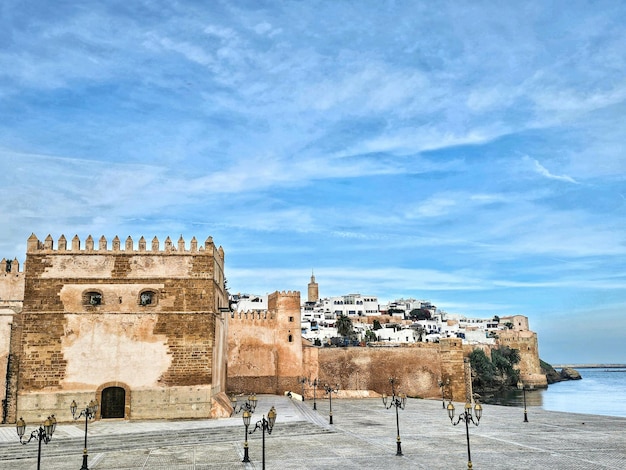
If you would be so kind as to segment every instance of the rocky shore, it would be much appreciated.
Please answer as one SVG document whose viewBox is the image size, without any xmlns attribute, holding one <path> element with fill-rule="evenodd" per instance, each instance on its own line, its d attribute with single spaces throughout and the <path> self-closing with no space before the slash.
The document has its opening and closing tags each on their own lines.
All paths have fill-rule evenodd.
<svg viewBox="0 0 626 470">
<path fill-rule="evenodd" d="M 569 367 L 563 367 L 559 373 L 555 368 L 541 360 L 541 365 L 542 371 L 546 376 L 548 384 L 564 381 L 571 380 L 578 380 L 583 379 L 581 375 L 578 371 L 573 368 Z"/>
</svg>

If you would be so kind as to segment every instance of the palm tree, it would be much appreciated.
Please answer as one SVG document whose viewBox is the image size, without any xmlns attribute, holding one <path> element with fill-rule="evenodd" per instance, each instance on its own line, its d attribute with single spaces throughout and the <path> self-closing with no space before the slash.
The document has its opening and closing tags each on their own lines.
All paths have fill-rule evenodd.
<svg viewBox="0 0 626 470">
<path fill-rule="evenodd" d="M 341 314 L 336 321 L 336 326 L 338 333 L 341 337 L 349 337 L 353 335 L 353 330 L 352 321 L 347 315 Z"/>
</svg>

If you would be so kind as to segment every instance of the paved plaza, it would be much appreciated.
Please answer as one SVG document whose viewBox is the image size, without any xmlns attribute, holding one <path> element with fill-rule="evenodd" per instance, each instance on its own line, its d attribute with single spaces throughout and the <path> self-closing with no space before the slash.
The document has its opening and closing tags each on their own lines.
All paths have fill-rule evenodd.
<svg viewBox="0 0 626 470">
<path fill-rule="evenodd" d="M 467 469 L 467 443 L 464 423 L 452 427 L 441 401 L 408 399 L 405 410 L 399 410 L 402 456 L 396 456 L 396 427 L 395 408 L 386 410 L 379 399 L 332 399 L 333 425 L 329 424 L 329 400 L 317 399 L 317 412 L 312 409 L 313 401 L 298 402 L 284 396 L 260 395 L 250 429 L 273 405 L 277 411 L 277 420 L 272 435 L 266 435 L 266 470 L 312 469 L 446 469 Z M 532 407 L 528 408 L 528 423 L 524 422 L 522 408 L 485 405 L 479 426 L 470 425 L 470 440 L 473 468 L 481 470 L 542 469 L 626 469 L 626 418 L 543 411 Z M 91 470 L 169 469 L 174 470 L 261 469 L 262 439 L 260 430 L 249 436 L 250 463 L 241 463 L 244 453 L 244 427 L 240 413 L 230 418 L 215 420 L 139 421 L 108 420 L 92 422 L 88 425 L 89 466 Z M 83 421 L 59 424 L 50 443 L 42 446 L 41 470 L 80 470 L 85 426 Z M 35 470 L 37 461 L 37 441 L 23 446 L 18 442 L 15 426 L 0 426 L 0 469 Z M 32 422 L 27 428 L 27 436 L 34 427 Z M 464 404 L 456 403 L 457 412 Z"/>
</svg>

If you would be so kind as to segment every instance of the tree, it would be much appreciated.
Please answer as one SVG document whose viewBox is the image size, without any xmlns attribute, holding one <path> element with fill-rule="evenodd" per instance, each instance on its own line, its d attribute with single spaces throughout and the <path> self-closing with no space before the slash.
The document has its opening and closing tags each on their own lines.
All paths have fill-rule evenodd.
<svg viewBox="0 0 626 470">
<path fill-rule="evenodd" d="M 469 356 L 471 368 L 472 368 L 473 376 L 472 380 L 473 384 L 479 388 L 491 387 L 494 382 L 494 378 L 496 374 L 496 369 L 490 360 L 482 349 L 474 349 Z"/>
<path fill-rule="evenodd" d="M 377 341 L 377 337 L 373 330 L 367 330 L 365 334 L 365 341 L 368 342 L 373 342 Z"/>
<path fill-rule="evenodd" d="M 472 381 L 475 387 L 483 389 L 496 388 L 502 388 L 516 385 L 519 380 L 519 370 L 514 367 L 520 362 L 520 355 L 519 350 L 511 348 L 507 346 L 503 346 L 499 348 L 491 350 L 491 359 L 489 359 L 482 349 L 477 349 L 473 350 L 469 357 L 473 373 Z"/>
<path fill-rule="evenodd" d="M 491 360 L 499 376 L 502 385 L 516 385 L 519 380 L 519 371 L 514 366 L 518 364 L 521 359 L 519 350 L 511 348 L 507 346 L 503 346 L 497 349 L 493 349 L 491 355 Z"/>
<path fill-rule="evenodd" d="M 341 314 L 336 321 L 336 326 L 338 333 L 341 337 L 349 337 L 353 335 L 353 328 L 352 321 L 347 315 Z"/>
<path fill-rule="evenodd" d="M 373 321 L 373 330 L 377 330 L 382 329 L 382 326 L 379 320 L 375 319 Z"/>
<path fill-rule="evenodd" d="M 420 308 L 418 309 L 414 309 L 409 312 L 409 316 L 412 320 L 416 321 L 417 320 L 430 320 L 431 318 L 431 314 L 430 310 L 424 308 Z"/>
</svg>

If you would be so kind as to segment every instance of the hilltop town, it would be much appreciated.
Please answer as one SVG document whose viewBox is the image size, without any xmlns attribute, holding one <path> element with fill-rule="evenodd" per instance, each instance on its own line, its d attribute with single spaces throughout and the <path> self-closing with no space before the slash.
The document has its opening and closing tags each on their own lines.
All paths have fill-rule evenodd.
<svg viewBox="0 0 626 470">
<path fill-rule="evenodd" d="M 438 343 L 441 338 L 461 338 L 465 344 L 480 345 L 495 345 L 499 333 L 506 330 L 527 331 L 528 327 L 527 317 L 521 315 L 485 318 L 471 318 L 457 314 L 451 314 L 439 309 L 429 301 L 412 299 L 397 299 L 381 304 L 376 296 L 355 294 L 323 298 L 319 297 L 319 287 L 313 274 L 308 285 L 308 299 L 301 304 L 301 336 L 319 346 L 328 345 L 364 345 L 364 343 Z M 267 309 L 267 296 L 238 293 L 230 296 L 235 311 L 262 311 Z M 343 338 L 338 329 L 337 321 L 342 316 L 348 318 L 353 332 L 349 338 Z"/>
<path fill-rule="evenodd" d="M 472 385 L 468 357 L 476 348 L 488 352 L 503 345 L 520 351 L 519 372 L 522 383 L 540 387 L 547 384 L 539 362 L 537 335 L 530 330 L 525 315 L 483 319 L 451 316 L 425 301 L 400 300 L 379 306 L 376 296 L 351 295 L 322 299 L 314 275 L 309 283 L 305 302 L 298 291 L 277 291 L 267 296 L 229 295 L 225 285 L 225 251 L 209 237 L 204 242 L 179 240 L 113 239 L 46 238 L 42 241 L 33 234 L 27 241 L 26 259 L 22 271 L 16 259 L 0 262 L 0 377 L 6 373 L 2 396 L 2 423 L 14 423 L 19 415 L 34 422 L 47 413 L 64 420 L 71 403 L 99 401 L 98 419 L 200 418 L 229 416 L 232 411 L 229 395 L 245 393 L 281 394 L 300 388 L 305 395 L 316 391 L 303 388 L 303 380 L 335 387 L 339 397 L 372 397 L 387 392 L 390 377 L 396 377 L 409 397 L 465 400 Z M 338 322 L 350 319 L 350 335 L 340 335 Z M 326 347 L 352 345 L 369 347 Z"/>
</svg>

